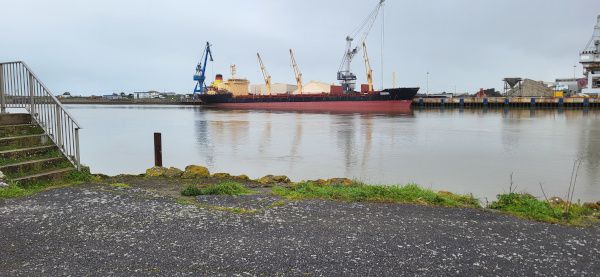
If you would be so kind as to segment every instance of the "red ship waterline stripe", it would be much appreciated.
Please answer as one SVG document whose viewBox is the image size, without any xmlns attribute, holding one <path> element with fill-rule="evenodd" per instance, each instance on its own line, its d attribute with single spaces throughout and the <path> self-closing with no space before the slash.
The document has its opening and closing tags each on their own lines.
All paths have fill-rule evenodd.
<svg viewBox="0 0 600 277">
<path fill-rule="evenodd" d="M 212 107 L 232 109 L 252 109 L 273 110 L 296 111 L 336 112 L 374 112 L 397 113 L 407 113 L 411 112 L 411 107 L 412 101 L 408 100 L 388 100 L 386 101 L 327 101 L 305 102 L 265 102 L 243 103 L 223 103 L 207 104 L 206 107 Z"/>
</svg>

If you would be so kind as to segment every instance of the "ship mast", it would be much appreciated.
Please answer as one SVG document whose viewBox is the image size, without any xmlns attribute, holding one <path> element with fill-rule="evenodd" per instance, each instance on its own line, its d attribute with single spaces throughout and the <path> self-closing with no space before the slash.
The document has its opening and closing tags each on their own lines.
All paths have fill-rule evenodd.
<svg viewBox="0 0 600 277">
<path fill-rule="evenodd" d="M 351 70 L 351 62 L 355 55 L 360 51 L 360 47 L 365 41 L 375 22 L 378 15 L 384 4 L 385 0 L 379 0 L 379 2 L 375 8 L 361 23 L 357 28 L 346 37 L 346 50 L 343 57 L 337 74 L 337 78 L 340 82 L 345 93 L 349 93 L 354 92 L 356 80 L 356 75 Z M 356 47 L 353 48 L 352 43 L 354 40 L 362 31 L 362 34 Z"/>
<path fill-rule="evenodd" d="M 271 77 L 267 70 L 263 62 L 259 53 L 257 53 L 258 60 L 263 76 L 265 82 L 266 90 L 267 95 L 271 95 Z"/>
</svg>

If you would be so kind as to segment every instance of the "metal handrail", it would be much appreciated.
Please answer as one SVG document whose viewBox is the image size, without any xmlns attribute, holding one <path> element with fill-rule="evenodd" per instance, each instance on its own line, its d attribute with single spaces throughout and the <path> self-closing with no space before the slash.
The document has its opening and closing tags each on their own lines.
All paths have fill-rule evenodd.
<svg viewBox="0 0 600 277">
<path fill-rule="evenodd" d="M 0 63 L 0 112 L 5 113 L 7 108 L 23 108 L 27 110 L 37 124 L 41 126 L 46 134 L 69 160 L 79 170 L 81 166 L 80 159 L 79 136 L 79 131 L 82 127 L 32 71 L 27 64 L 21 61 Z"/>
</svg>

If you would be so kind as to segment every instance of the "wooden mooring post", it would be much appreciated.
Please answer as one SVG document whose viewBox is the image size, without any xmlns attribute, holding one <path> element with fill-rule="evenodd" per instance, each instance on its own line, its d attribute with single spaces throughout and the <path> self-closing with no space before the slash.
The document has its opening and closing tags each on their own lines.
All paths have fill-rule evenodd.
<svg viewBox="0 0 600 277">
<path fill-rule="evenodd" d="M 155 166 L 160 167 L 164 166 L 163 165 L 162 160 L 162 140 L 161 133 L 157 132 L 155 133 L 154 134 L 154 150 Z"/>
</svg>

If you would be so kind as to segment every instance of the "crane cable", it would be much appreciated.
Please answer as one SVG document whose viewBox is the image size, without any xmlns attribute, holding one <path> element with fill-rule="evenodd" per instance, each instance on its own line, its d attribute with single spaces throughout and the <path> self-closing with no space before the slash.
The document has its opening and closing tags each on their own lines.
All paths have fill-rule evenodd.
<svg viewBox="0 0 600 277">
<path fill-rule="evenodd" d="M 384 53 L 385 33 L 385 7 L 383 3 L 381 9 L 382 16 L 382 20 L 381 39 L 381 74 L 380 72 L 381 78 L 381 90 L 385 89 L 384 88 Z"/>
<path fill-rule="evenodd" d="M 380 10 L 384 5 L 384 1 L 380 1 L 375 8 L 371 11 L 369 15 L 363 19 L 359 25 L 347 36 L 353 39 L 360 34 L 360 32 L 364 30 L 360 40 L 355 44 L 357 45 L 353 50 L 359 51 L 362 44 L 366 39 L 373 27 Z M 348 57 L 347 53 L 344 53 L 340 66 L 338 70 L 342 70 L 345 61 Z"/>
</svg>

